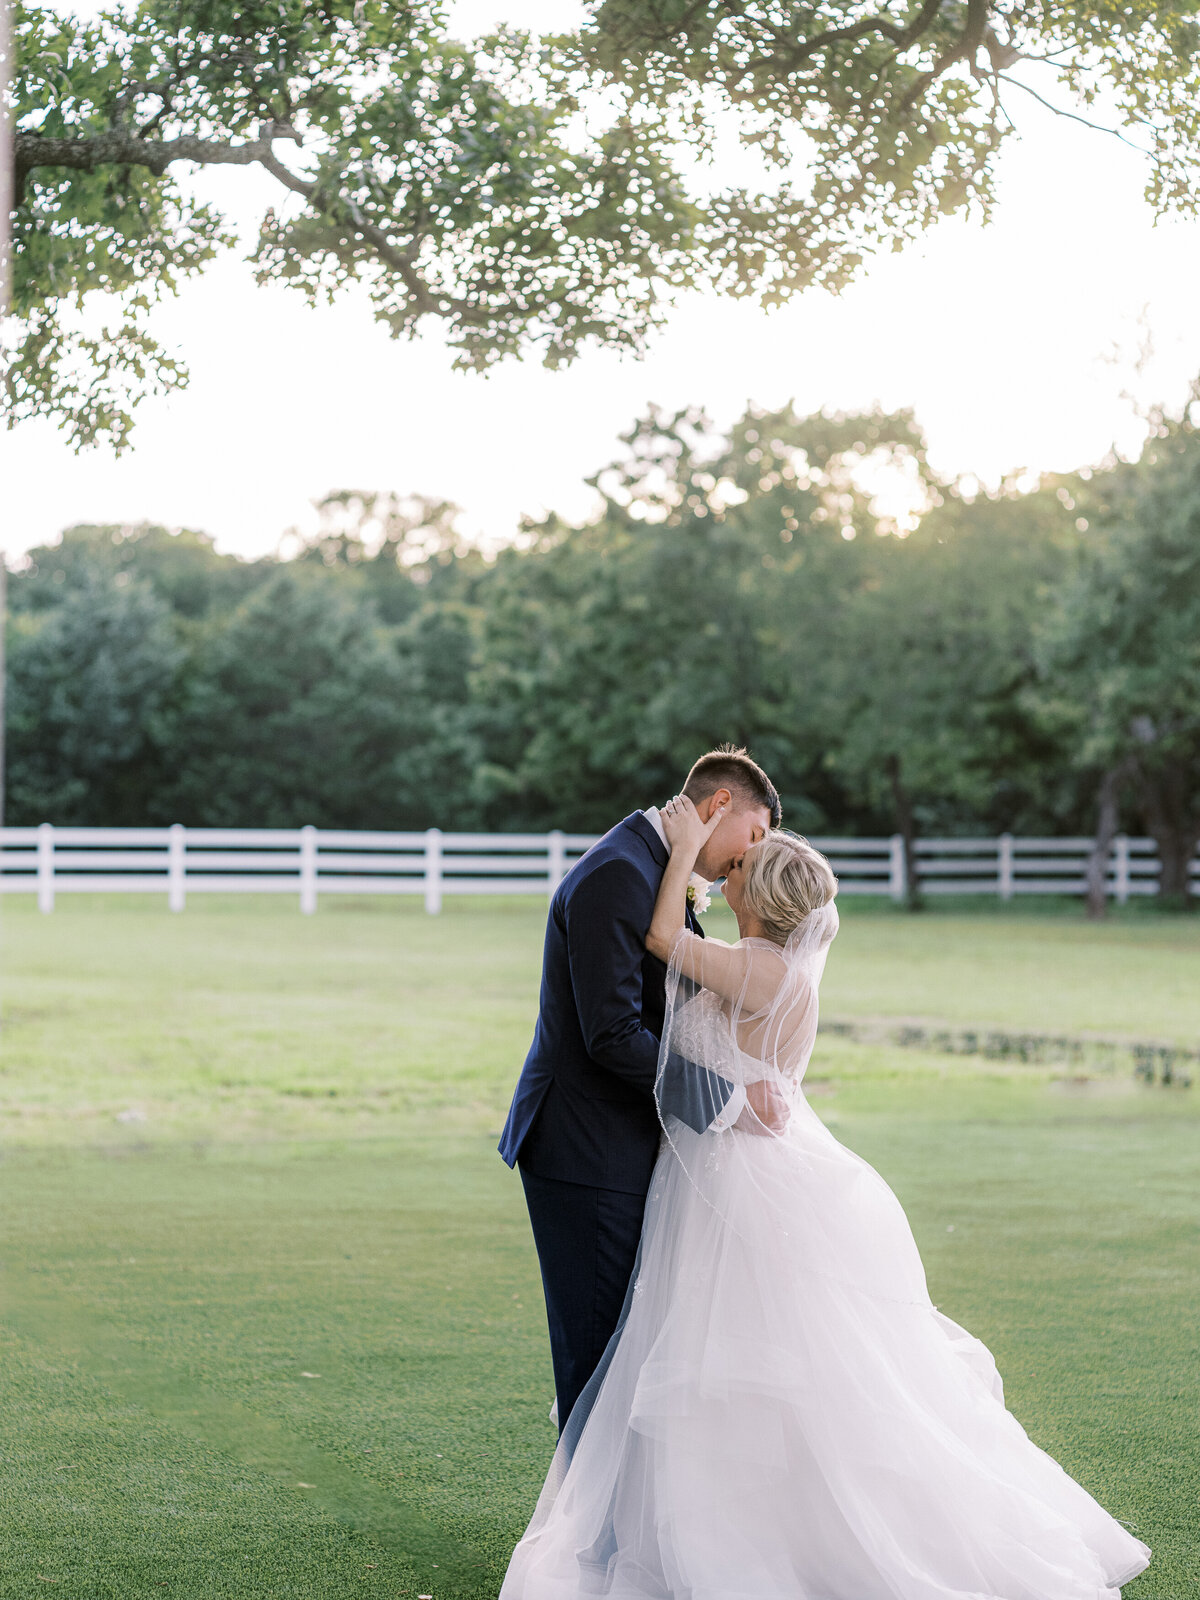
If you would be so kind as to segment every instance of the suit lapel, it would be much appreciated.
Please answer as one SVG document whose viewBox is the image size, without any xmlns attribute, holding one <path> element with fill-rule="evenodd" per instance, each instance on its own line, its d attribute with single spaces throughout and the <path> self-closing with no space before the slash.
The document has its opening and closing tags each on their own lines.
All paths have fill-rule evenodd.
<svg viewBox="0 0 1200 1600">
<path fill-rule="evenodd" d="M 668 852 L 657 832 L 642 812 L 635 812 L 625 820 L 625 826 L 629 827 L 647 848 L 659 869 L 664 871 L 668 860 Z"/>
<path fill-rule="evenodd" d="M 656 830 L 641 811 L 629 815 L 623 825 L 629 827 L 649 850 L 657 866 L 661 871 L 665 870 L 669 858 L 668 852 Z M 687 927 L 701 938 L 705 936 L 704 931 L 689 902 L 685 905 L 685 918 Z"/>
</svg>

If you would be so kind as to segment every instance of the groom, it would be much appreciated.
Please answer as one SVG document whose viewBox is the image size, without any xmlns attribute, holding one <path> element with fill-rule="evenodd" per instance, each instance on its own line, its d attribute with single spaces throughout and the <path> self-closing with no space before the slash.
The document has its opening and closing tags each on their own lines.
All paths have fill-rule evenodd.
<svg viewBox="0 0 1200 1600">
<path fill-rule="evenodd" d="M 519 1166 L 543 1278 L 561 1430 L 617 1327 L 637 1252 L 647 1191 L 659 1148 L 660 1126 L 654 1093 L 665 1006 L 665 966 L 645 950 L 645 938 L 670 849 L 656 807 L 617 824 L 573 866 L 553 896 L 546 933 L 538 1021 L 499 1146 L 506 1163 Z M 699 758 L 682 787 L 704 821 L 724 811 L 696 864 L 710 882 L 725 877 L 732 863 L 780 821 L 780 798 L 768 777 L 743 750 L 725 746 Z M 746 1093 L 674 1056 L 664 1074 L 664 1105 L 696 1130 L 732 1122 L 741 1114 Z M 774 1127 L 775 1108 L 764 1102 L 746 1112 L 748 1125 Z M 688 926 L 701 934 L 689 905 Z"/>
</svg>

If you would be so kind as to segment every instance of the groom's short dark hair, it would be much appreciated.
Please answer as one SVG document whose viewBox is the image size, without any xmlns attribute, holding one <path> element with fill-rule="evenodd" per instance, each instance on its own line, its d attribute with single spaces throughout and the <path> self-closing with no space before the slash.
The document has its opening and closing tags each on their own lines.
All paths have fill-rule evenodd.
<svg viewBox="0 0 1200 1600">
<path fill-rule="evenodd" d="M 771 828 L 777 828 L 781 821 L 781 804 L 778 792 L 766 774 L 743 748 L 725 744 L 701 756 L 693 765 L 681 791 L 697 805 L 720 788 L 728 788 L 742 806 L 757 805 L 765 807 L 770 812 Z"/>
</svg>

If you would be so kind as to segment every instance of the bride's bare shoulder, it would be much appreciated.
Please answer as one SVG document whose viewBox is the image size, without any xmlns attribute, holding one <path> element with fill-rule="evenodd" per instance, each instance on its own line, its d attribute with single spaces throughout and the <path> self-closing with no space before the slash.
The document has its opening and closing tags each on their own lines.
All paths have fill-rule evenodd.
<svg viewBox="0 0 1200 1600">
<path fill-rule="evenodd" d="M 784 951 L 773 941 L 763 938 L 753 938 L 741 942 L 746 970 L 745 1006 L 748 1011 L 762 1010 L 771 1005 L 788 976 L 788 966 Z"/>
<path fill-rule="evenodd" d="M 772 940 L 762 937 L 748 937 L 737 942 L 736 948 L 743 951 L 749 964 L 781 973 L 786 970 L 787 964 L 785 953 L 781 946 Z"/>
<path fill-rule="evenodd" d="M 686 930 L 680 934 L 671 957 L 684 975 L 744 1010 L 761 1010 L 770 1004 L 787 973 L 787 964 L 782 949 L 770 941 L 751 937 L 731 943 L 712 936 L 702 938 Z"/>
</svg>

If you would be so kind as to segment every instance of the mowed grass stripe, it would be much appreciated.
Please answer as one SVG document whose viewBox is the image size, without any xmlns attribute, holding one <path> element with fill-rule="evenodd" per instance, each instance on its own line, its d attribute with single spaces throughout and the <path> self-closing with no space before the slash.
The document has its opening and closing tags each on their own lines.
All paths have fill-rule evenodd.
<svg viewBox="0 0 1200 1600">
<path fill-rule="evenodd" d="M 416 1583 L 403 1562 L 329 1516 L 299 1492 L 171 1425 L 49 1351 L 0 1329 L 0 1399 L 4 1413 L 4 1447 L 0 1462 L 0 1595 L 5 1600 L 26 1600 L 35 1595 L 64 1595 L 76 1600 L 128 1600 L 135 1596 L 175 1596 L 192 1600 L 260 1600 L 264 1596 L 323 1597 L 359 1593 L 414 1594 Z"/>
<path fill-rule="evenodd" d="M 301 1493 L 419 1570 L 419 1593 L 488 1594 L 507 1556 L 509 1530 L 526 1516 L 525 1496 L 544 1474 L 555 1440 L 547 1415 L 552 1393 L 539 1288 L 519 1193 L 491 1151 L 433 1140 L 361 1150 L 322 1146 L 229 1151 L 224 1159 L 161 1150 L 118 1159 L 74 1153 L 67 1164 L 46 1155 L 13 1160 L 0 1169 L 3 1218 L 4 1324 L 35 1343 L 43 1359 L 104 1385 L 106 1395 L 232 1458 L 227 1510 L 237 1521 L 240 1482 L 271 1469 L 315 1486 Z M 40 1546 L 51 1553 L 70 1535 L 70 1507 L 45 1521 Z M 103 1570 L 120 1554 L 111 1546 L 94 1553 Z M 120 1499 L 112 1505 L 114 1535 L 123 1525 Z"/>
<path fill-rule="evenodd" d="M 494 1154 L 495 1136 L 533 1021 L 544 907 L 531 902 L 453 903 L 435 920 L 414 907 L 324 903 L 314 919 L 281 902 L 198 903 L 178 918 L 149 903 L 63 903 L 50 918 L 5 906 L 4 1030 L 0 1035 L 0 1257 L 8 1266 L 0 1406 L 0 1600 L 44 1593 L 318 1600 L 355 1593 L 494 1600 L 510 1549 L 532 1509 L 553 1445 L 549 1356 L 536 1266 L 518 1183 Z M 1195 1196 L 1200 1190 L 1200 1095 L 1102 1074 L 1078 1085 L 1054 1070 L 825 1038 L 813 1063 L 815 1104 L 843 1140 L 875 1163 L 900 1194 L 918 1233 L 936 1302 L 996 1351 L 1011 1405 L 1033 1436 L 1156 1549 L 1127 1600 L 1200 1600 L 1194 1549 L 1200 1517 Z M 1103 1031 L 1164 1036 L 1144 1016 L 1172 1017 L 1184 1043 L 1200 1034 L 1195 923 L 1140 916 L 1097 931 L 1050 913 L 904 917 L 851 905 L 828 973 L 827 1010 L 841 982 L 839 1014 L 935 1016 L 1079 1033 L 1106 1006 Z M 116 1121 L 132 1105 L 146 1121 Z"/>
<path fill-rule="evenodd" d="M 147 1350 L 144 1342 L 119 1331 L 95 1311 L 48 1289 L 46 1273 L 18 1273 L 7 1267 L 3 1273 L 4 1298 L 3 1325 L 32 1351 L 92 1381 L 128 1412 L 132 1407 L 186 1440 L 174 1440 L 174 1449 L 196 1440 L 212 1458 L 227 1457 L 226 1472 L 233 1476 L 271 1479 L 366 1539 L 375 1550 L 399 1558 L 390 1574 L 413 1593 L 430 1588 L 433 1579 L 444 1596 L 475 1594 L 485 1563 L 477 1553 L 461 1547 L 445 1529 L 435 1528 L 410 1505 L 283 1425 L 275 1415 L 247 1407 L 170 1361 L 168 1352 Z M 54 1474 L 70 1473 L 61 1486 L 72 1492 L 90 1476 L 83 1463 L 55 1463 Z"/>
<path fill-rule="evenodd" d="M 420 1112 L 464 1130 L 497 1128 L 532 1033 L 546 907 L 538 899 L 450 900 L 437 918 L 412 901 L 331 899 L 306 918 L 287 897 L 197 897 L 175 916 L 154 898 L 82 895 L 62 900 L 50 916 L 21 896 L 0 901 L 0 1144 L 125 1143 L 164 1138 L 226 1142 L 243 1138 L 402 1134 Z M 1077 909 L 990 907 L 990 914 L 934 911 L 915 918 L 848 899 L 822 988 L 827 1017 L 895 1018 L 1200 1044 L 1200 918 L 1166 918 L 1139 907 L 1101 927 L 1084 924 Z M 721 937 L 735 932 L 730 914 L 715 907 L 706 924 Z M 146 1122 L 118 1123 L 121 1113 Z"/>
<path fill-rule="evenodd" d="M 452 1138 L 225 1152 L 219 1159 L 152 1151 L 134 1158 L 72 1157 L 68 1164 L 26 1157 L 0 1170 L 7 1223 L 4 1256 L 36 1283 L 44 1317 L 43 1361 L 62 1360 L 56 1304 L 77 1330 L 97 1317 L 131 1350 L 129 1389 L 105 1388 L 167 1422 L 198 1390 L 214 1397 L 196 1436 L 228 1452 L 208 1484 L 211 1514 L 241 1527 L 246 1483 L 271 1474 L 254 1458 L 254 1417 L 349 1473 L 350 1513 L 369 1542 L 372 1508 L 390 1501 L 485 1562 L 471 1597 L 494 1596 L 510 1546 L 529 1515 L 553 1446 L 543 1315 L 517 1187 L 486 1145 Z M 941 1309 L 982 1336 L 997 1354 L 1011 1405 L 1032 1436 L 1155 1547 L 1154 1567 L 1128 1591 L 1137 1600 L 1191 1600 L 1200 1462 L 1196 1459 L 1198 1285 L 1191 1197 L 1200 1178 L 1194 1127 L 1022 1121 L 968 1125 L 907 1119 L 902 1111 L 853 1113 L 839 1133 L 892 1180 L 911 1215 Z M 157 1551 L 136 1561 L 135 1507 L 113 1496 L 105 1524 L 110 1542 L 91 1551 L 97 1570 L 156 1572 Z M 319 1584 L 292 1540 L 308 1540 L 307 1525 L 283 1519 L 273 1538 L 294 1590 L 317 1598 L 345 1571 L 333 1558 Z M 135 1434 L 124 1447 L 148 1486 L 158 1475 L 160 1516 L 175 1503 L 174 1468 L 147 1461 Z M 51 1555 L 74 1539 L 70 1503 L 44 1516 L 39 1549 Z M 432 1548 L 417 1592 L 437 1594 Z M 406 1554 L 411 1528 L 374 1547 Z M 224 1438 L 221 1418 L 236 1415 L 241 1443 Z M 354 1511 L 353 1481 L 363 1482 L 363 1508 Z M 64 1415 L 65 1440 L 82 1414 Z M 279 1518 L 268 1495 L 258 1514 Z"/>
<path fill-rule="evenodd" d="M 66 1325 L 58 1308 L 32 1307 L 22 1298 L 18 1309 L 6 1311 L 4 1322 L 25 1330 L 24 1349 L 10 1343 L 5 1364 L 24 1358 L 28 1378 L 31 1352 L 38 1351 L 36 1392 L 44 1393 L 68 1377 L 62 1362 L 70 1361 L 72 1429 L 58 1439 L 58 1452 L 75 1460 L 50 1464 L 46 1449 L 54 1440 L 53 1426 L 39 1428 L 40 1460 L 15 1458 L 21 1477 L 9 1476 L 13 1500 L 37 1494 L 39 1465 L 44 1485 L 36 1538 L 29 1542 L 23 1563 L 14 1549 L 0 1586 L 38 1580 L 127 1593 L 116 1581 L 186 1594 L 261 1592 L 265 1575 L 259 1562 L 247 1571 L 242 1539 L 247 1510 L 259 1536 L 248 1543 L 271 1546 L 285 1569 L 312 1561 L 296 1544 L 322 1538 L 329 1547 L 308 1581 L 323 1586 L 376 1573 L 399 1593 L 429 1592 L 431 1575 L 443 1595 L 476 1594 L 482 1561 L 455 1547 L 454 1540 L 264 1415 L 252 1413 L 171 1373 L 147 1370 L 91 1317 L 86 1332 Z M 192 1527 L 175 1549 L 139 1544 L 132 1517 Z M 119 1449 L 119 1483 L 104 1495 L 104 1477 L 113 1477 L 113 1443 L 123 1427 L 128 1437 Z M 129 1488 L 150 1476 L 153 1485 L 139 1508 L 129 1501 Z M 231 1546 L 224 1527 L 211 1550 L 214 1521 L 238 1529 L 238 1541 Z M 362 1538 L 342 1542 L 324 1523 L 331 1520 Z M 300 1516 L 271 1489 L 309 1508 Z M 206 1481 L 203 1489 L 186 1479 L 199 1473 Z M 82 1546 L 80 1522 L 93 1522 Z M 118 1507 L 118 1516 L 105 1515 L 107 1499 Z M 88 1424 L 103 1438 L 89 1441 Z"/>
</svg>

